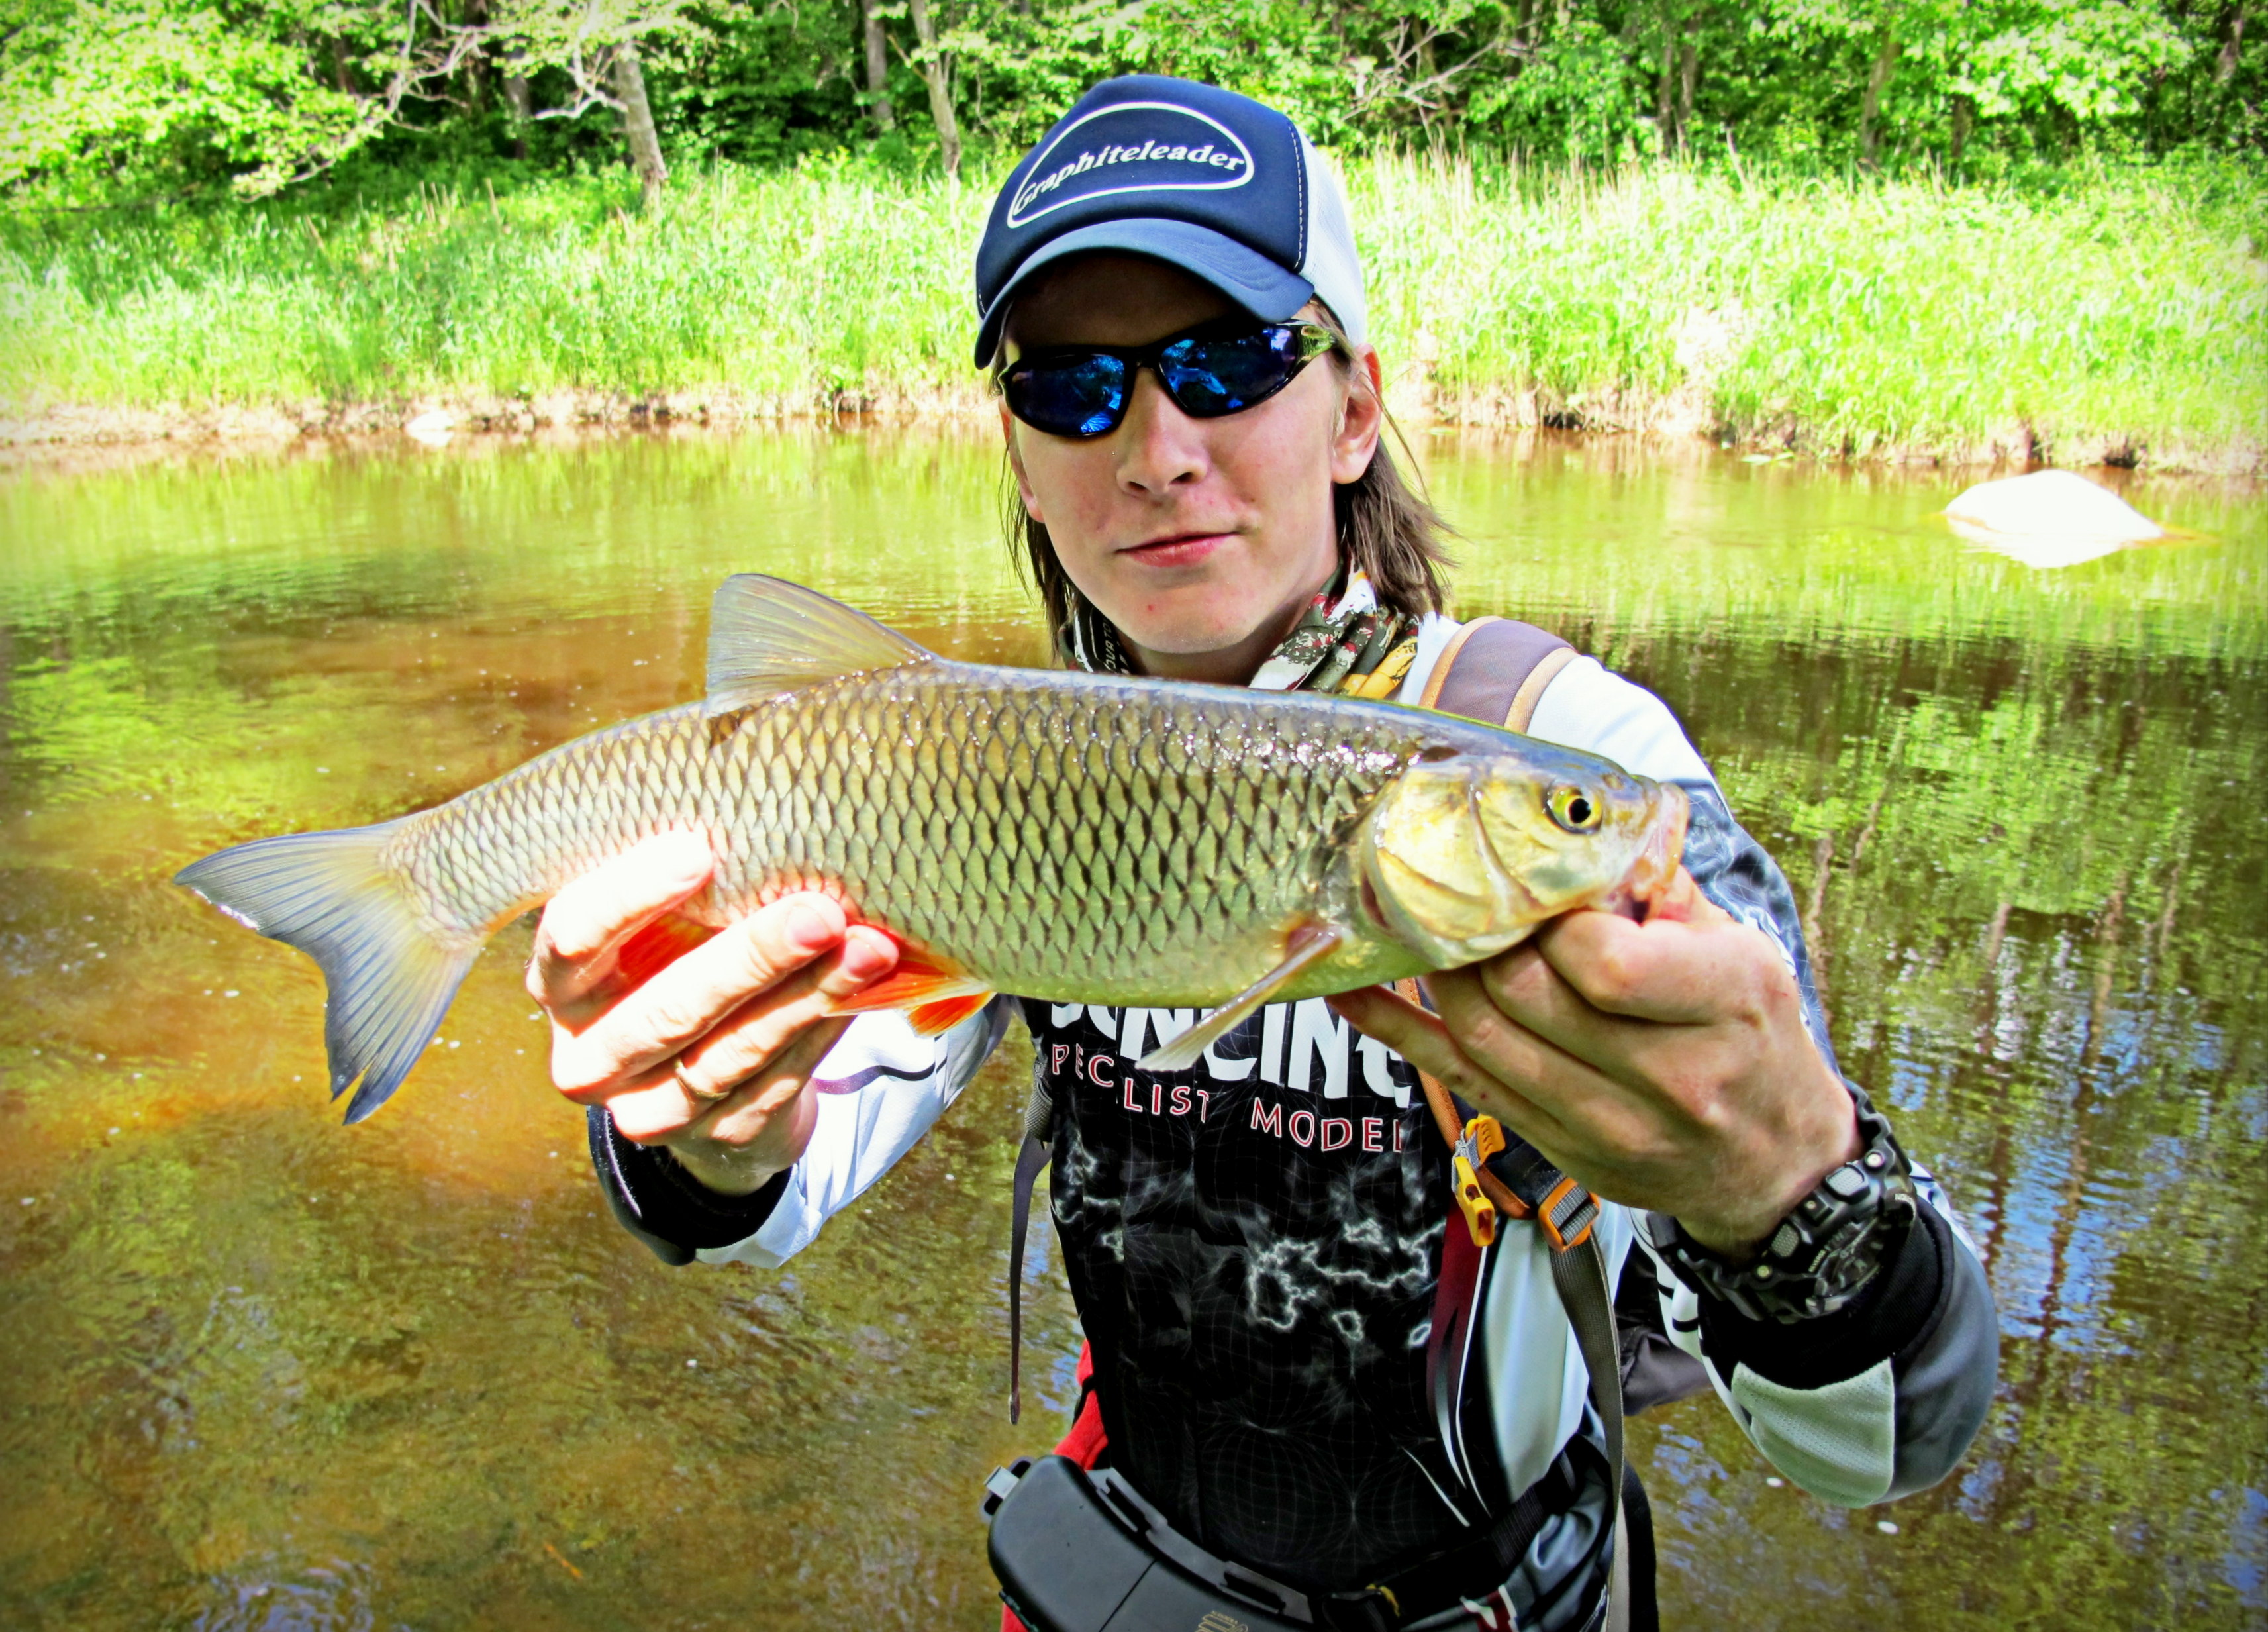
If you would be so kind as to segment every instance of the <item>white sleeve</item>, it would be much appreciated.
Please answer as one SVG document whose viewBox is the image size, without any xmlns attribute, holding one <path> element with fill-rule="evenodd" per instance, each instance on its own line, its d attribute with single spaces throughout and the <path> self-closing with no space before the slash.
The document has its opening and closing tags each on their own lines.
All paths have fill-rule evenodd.
<svg viewBox="0 0 2268 1632">
<path fill-rule="evenodd" d="M 900 1012 L 873 1013 L 858 1017 L 823 1061 L 811 1086 L 817 1095 L 818 1121 L 804 1154 L 791 1171 L 784 1195 L 755 1234 L 728 1246 L 700 1250 L 696 1257 L 707 1263 L 742 1262 L 775 1268 L 814 1240 L 828 1219 L 854 1201 L 925 1134 L 975 1076 L 1005 1031 L 1012 1003 L 1004 998 L 940 1037 L 918 1037 Z"/>
<path fill-rule="evenodd" d="M 1668 705 L 1653 693 L 1606 669 L 1595 659 L 1580 655 L 1566 664 L 1542 691 L 1529 722 L 1529 734 L 1544 741 L 1604 756 L 1631 772 L 1660 781 L 1713 782 L 1712 775 Z"/>
</svg>

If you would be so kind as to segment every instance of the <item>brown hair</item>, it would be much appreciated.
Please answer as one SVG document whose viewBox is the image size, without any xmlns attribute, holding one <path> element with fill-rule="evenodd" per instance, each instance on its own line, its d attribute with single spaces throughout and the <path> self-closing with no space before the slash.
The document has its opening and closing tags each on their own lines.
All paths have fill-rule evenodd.
<svg viewBox="0 0 2268 1632">
<path fill-rule="evenodd" d="M 1367 574 L 1381 604 L 1408 617 L 1445 609 L 1444 571 L 1452 564 L 1442 541 L 1449 530 L 1423 491 L 1404 478 L 1382 435 L 1367 468 L 1355 481 L 1336 487 L 1334 505 L 1340 561 Z M 1007 488 L 1004 519 L 1012 552 L 1020 539 L 1027 567 L 1042 603 L 1057 658 L 1073 663 L 1075 647 L 1114 668 L 1123 666 L 1123 645 L 1116 628 L 1079 591 L 1061 565 L 1046 527 L 1026 512 L 1012 480 Z M 1318 300 L 1318 317 L 1339 342 L 1330 361 L 1351 390 L 1367 390 L 1367 377 L 1354 368 L 1348 339 L 1337 319 Z M 1406 440 L 1388 414 L 1384 427 L 1406 454 L 1411 454 Z"/>
</svg>

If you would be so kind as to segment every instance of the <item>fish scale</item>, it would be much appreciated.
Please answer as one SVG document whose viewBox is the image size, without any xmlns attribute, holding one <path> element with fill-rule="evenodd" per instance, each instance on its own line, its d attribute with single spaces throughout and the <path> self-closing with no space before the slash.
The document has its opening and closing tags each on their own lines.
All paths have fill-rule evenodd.
<svg viewBox="0 0 2268 1632">
<path fill-rule="evenodd" d="M 1065 987 L 1062 958 L 1076 950 L 1087 964 L 1072 979 L 1167 983 L 1184 1002 L 1219 984 L 1217 972 L 1161 970 L 1158 960 L 1198 952 L 1227 928 L 1204 911 L 1268 910 L 1283 919 L 1314 904 L 1319 872 L 1313 855 L 1372 799 L 1418 744 L 1410 722 L 1386 716 L 1319 756 L 1301 738 L 1325 722 L 1275 720 L 1263 732 L 1223 732 L 1139 690 L 1048 684 L 1064 678 L 1035 674 L 1017 695 L 971 688 L 955 666 L 944 666 L 913 696 L 902 679 L 882 685 L 888 705 L 912 727 L 876 742 L 873 678 L 857 676 L 780 699 L 742 719 L 720 740 L 696 705 L 590 735 L 405 825 L 386 858 L 450 909 L 441 921 L 468 935 L 516 915 L 593 864 L 655 833 L 681 826 L 720 830 L 720 872 L 690 912 L 720 924 L 802 882 L 830 890 L 855 913 L 920 944 L 954 948 L 962 964 L 1009 988 L 1043 997 Z M 1023 736 L 1036 724 L 1079 772 L 1068 779 L 1004 777 L 991 743 Z M 1183 811 L 1215 837 L 1224 825 L 1250 829 L 1226 858 L 1207 857 L 1200 890 L 1191 897 Z M 1253 759 L 1280 764 L 1288 812 L 1249 799 Z M 1277 816 L 1308 838 L 1300 846 L 1278 843 Z M 1182 739 L 1172 767 L 1156 748 L 1166 731 Z M 763 772 L 784 764 L 797 769 L 792 781 Z"/>
</svg>

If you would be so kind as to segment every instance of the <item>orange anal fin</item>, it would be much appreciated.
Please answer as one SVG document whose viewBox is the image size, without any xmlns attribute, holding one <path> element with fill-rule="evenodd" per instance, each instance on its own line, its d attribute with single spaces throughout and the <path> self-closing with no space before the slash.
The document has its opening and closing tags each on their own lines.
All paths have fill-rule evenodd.
<svg viewBox="0 0 2268 1632">
<path fill-rule="evenodd" d="M 899 961 L 892 974 L 850 998 L 836 1001 L 831 1007 L 838 1014 L 897 1009 L 917 1010 L 928 1006 L 974 998 L 980 1006 L 994 993 L 983 980 L 948 957 L 899 941 Z"/>
<path fill-rule="evenodd" d="M 919 1036 L 932 1036 L 941 1034 L 981 1011 L 995 994 L 988 991 L 941 1000 L 920 1005 L 909 1010 L 909 1020 L 912 1029 Z"/>
</svg>

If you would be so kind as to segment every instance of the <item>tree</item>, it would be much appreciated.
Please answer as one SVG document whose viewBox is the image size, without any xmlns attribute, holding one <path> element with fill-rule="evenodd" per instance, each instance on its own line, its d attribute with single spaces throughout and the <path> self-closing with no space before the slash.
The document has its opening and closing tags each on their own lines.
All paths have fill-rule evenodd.
<svg viewBox="0 0 2268 1632">
<path fill-rule="evenodd" d="M 652 204 L 666 174 L 638 59 L 640 40 L 694 33 L 689 0 L 487 0 L 453 20 L 431 0 L 259 0 L 239 11 L 192 0 L 16 0 L 15 26 L 0 38 L 0 187 L 39 178 L 90 192 L 221 180 L 243 196 L 263 196 L 319 174 L 423 108 L 468 109 L 478 96 L 459 94 L 489 57 L 504 61 L 506 98 L 523 118 L 574 117 L 601 105 L 622 115 L 630 160 Z M 560 107 L 534 109 L 528 80 L 544 68 L 564 74 L 569 97 Z"/>
<path fill-rule="evenodd" d="M 895 110 L 887 90 L 888 65 L 888 44 L 881 18 L 875 10 L 874 0 L 858 0 L 857 11 L 860 29 L 860 44 L 865 78 L 866 105 L 878 134 L 887 135 L 895 129 Z"/>
<path fill-rule="evenodd" d="M 908 9 L 919 48 L 910 61 L 924 82 L 939 144 L 941 161 L 946 174 L 957 177 L 961 158 L 961 139 L 953 104 L 953 58 L 941 46 L 926 0 L 908 0 Z"/>
<path fill-rule="evenodd" d="M 764 162 L 902 132 L 906 111 L 890 86 L 898 65 L 921 81 L 945 169 L 957 174 L 970 149 L 1020 150 L 1098 78 L 1131 72 L 1173 73 L 1248 92 L 1282 107 L 1330 148 L 1446 142 L 1589 162 L 1705 152 L 1715 130 L 1741 152 L 1795 163 L 1942 160 L 1965 170 L 2090 147 L 2142 151 L 2268 147 L 2268 39 L 2251 16 L 2260 0 L 1764 0 L 1745 8 L 1696 0 L 0 0 L 0 188 L 53 203 L 275 192 L 380 143 L 387 161 L 483 137 L 521 156 L 573 145 L 570 133 L 608 127 L 653 206 L 681 150 Z"/>
<path fill-rule="evenodd" d="M 367 137 L 373 99 L 357 89 L 345 64 L 361 51 L 361 40 L 330 33 L 326 41 L 336 74 L 329 84 L 315 72 L 310 52 L 292 36 L 314 32 L 320 19 L 313 4 L 274 6 L 258 26 L 243 26 L 215 7 L 165 0 L 33 0 L 11 6 L 0 62 L 0 186 L 18 186 L 37 176 L 56 180 L 66 195 L 178 191 L 235 177 L 245 192 L 272 190 L 311 152 L 344 150 Z"/>
<path fill-rule="evenodd" d="M 648 95 L 639 48 L 640 40 L 693 31 L 688 0 L 492 0 L 494 21 L 484 32 L 490 40 L 509 41 L 524 65 L 548 65 L 566 71 L 573 94 L 568 102 L 534 114 L 535 118 L 578 117 L 593 107 L 606 107 L 620 115 L 631 168 L 640 180 L 643 207 L 649 211 L 659 207 L 667 171 Z"/>
<path fill-rule="evenodd" d="M 1894 4 L 1884 10 L 1878 26 L 1874 52 L 1863 97 L 1859 128 L 1859 141 L 1862 161 L 1869 169 L 1878 166 L 1879 117 L 1884 92 L 1899 55 L 1898 8 Z"/>
<path fill-rule="evenodd" d="M 667 170 L 661 151 L 635 40 L 624 40 L 612 48 L 610 70 L 614 88 L 621 107 L 632 168 L 641 182 L 643 209 L 649 212 L 658 209 Z"/>
</svg>

